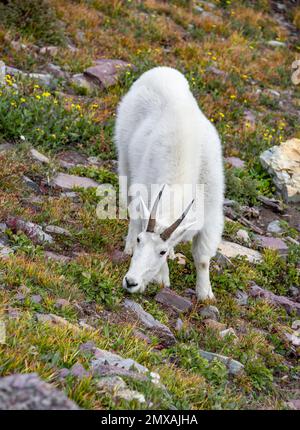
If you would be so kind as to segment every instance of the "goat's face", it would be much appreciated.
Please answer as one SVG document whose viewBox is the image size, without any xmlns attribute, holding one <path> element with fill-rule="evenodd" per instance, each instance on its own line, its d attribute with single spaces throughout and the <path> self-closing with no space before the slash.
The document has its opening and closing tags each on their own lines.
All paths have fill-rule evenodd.
<svg viewBox="0 0 300 430">
<path fill-rule="evenodd" d="M 185 217 L 193 203 L 193 200 L 180 217 L 170 226 L 166 228 L 158 225 L 156 221 L 156 215 L 158 204 L 162 194 L 163 188 L 158 195 L 150 214 L 142 199 L 140 199 L 140 206 L 141 216 L 144 221 L 143 230 L 137 237 L 129 269 L 123 280 L 123 287 L 128 291 L 132 293 L 144 291 L 148 283 L 152 281 L 163 281 L 163 265 L 167 263 L 167 258 L 170 252 L 181 239 L 193 223 L 179 226 Z"/>
<path fill-rule="evenodd" d="M 157 280 L 162 267 L 166 262 L 170 250 L 169 243 L 163 240 L 158 233 L 144 231 L 137 236 L 137 241 L 130 265 L 129 269 L 123 280 L 123 287 L 128 291 L 132 293 L 139 292 L 143 292 L 149 282 Z"/>
</svg>

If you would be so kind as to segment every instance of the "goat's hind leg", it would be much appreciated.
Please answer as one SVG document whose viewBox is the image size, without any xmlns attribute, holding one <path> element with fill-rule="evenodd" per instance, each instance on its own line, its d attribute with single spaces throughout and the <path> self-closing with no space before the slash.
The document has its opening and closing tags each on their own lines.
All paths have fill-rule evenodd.
<svg viewBox="0 0 300 430">
<path fill-rule="evenodd" d="M 214 299 L 214 297 L 210 281 L 209 268 L 211 258 L 215 255 L 221 239 L 223 228 L 223 216 L 221 210 L 220 213 L 215 213 L 212 217 L 208 217 L 209 221 L 209 225 L 204 225 L 203 229 L 194 237 L 192 251 L 197 273 L 196 292 L 198 300 Z"/>
</svg>

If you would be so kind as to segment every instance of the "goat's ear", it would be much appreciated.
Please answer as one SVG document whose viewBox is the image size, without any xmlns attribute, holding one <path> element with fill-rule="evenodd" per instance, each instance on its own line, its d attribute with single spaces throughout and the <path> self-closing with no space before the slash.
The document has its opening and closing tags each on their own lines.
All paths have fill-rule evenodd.
<svg viewBox="0 0 300 430">
<path fill-rule="evenodd" d="M 140 195 L 139 198 L 139 208 L 140 216 L 142 223 L 142 230 L 145 230 L 147 226 L 149 220 L 150 214 L 150 212 L 147 207 L 142 197 Z"/>
<path fill-rule="evenodd" d="M 190 230 L 196 229 L 196 225 L 199 223 L 197 221 L 193 221 L 193 222 L 185 224 L 176 228 L 177 229 L 173 232 L 168 240 L 169 245 L 173 247 L 177 245 L 182 239 L 185 234 L 186 233 Z"/>
</svg>

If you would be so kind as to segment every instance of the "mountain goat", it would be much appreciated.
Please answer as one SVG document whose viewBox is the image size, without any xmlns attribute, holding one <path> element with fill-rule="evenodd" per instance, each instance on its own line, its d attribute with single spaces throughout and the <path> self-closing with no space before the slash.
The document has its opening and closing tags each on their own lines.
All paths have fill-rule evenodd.
<svg viewBox="0 0 300 430">
<path fill-rule="evenodd" d="M 149 282 L 155 281 L 170 286 L 167 258 L 174 256 L 173 249 L 179 242 L 193 239 L 192 252 L 197 272 L 196 293 L 198 300 L 202 300 L 214 298 L 209 277 L 210 258 L 214 256 L 221 239 L 223 228 L 224 177 L 221 144 L 216 129 L 200 110 L 184 76 L 175 69 L 167 67 L 156 67 L 146 72 L 135 82 L 118 107 L 115 131 L 115 141 L 118 153 L 118 164 L 122 198 L 124 202 L 129 202 L 128 208 L 130 219 L 128 234 L 126 240 L 125 252 L 132 256 L 129 269 L 123 280 L 123 287 L 130 292 L 143 292 Z M 202 198 L 195 204 L 195 187 L 202 184 L 203 189 Z M 193 190 L 187 205 L 185 193 L 187 184 Z M 156 190 L 156 194 L 149 195 L 154 183 Z M 170 205 L 170 197 L 174 199 Z M 124 178 L 126 183 L 121 183 Z"/>
</svg>

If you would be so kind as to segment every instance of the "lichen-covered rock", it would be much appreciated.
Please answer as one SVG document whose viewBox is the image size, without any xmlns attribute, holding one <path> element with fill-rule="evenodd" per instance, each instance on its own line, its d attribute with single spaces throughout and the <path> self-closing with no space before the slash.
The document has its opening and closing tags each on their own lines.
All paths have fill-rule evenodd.
<svg viewBox="0 0 300 430">
<path fill-rule="evenodd" d="M 300 139 L 294 138 L 281 143 L 279 146 L 274 146 L 260 154 L 260 160 L 262 165 L 269 173 L 273 178 L 274 184 L 282 194 L 283 197 L 286 202 L 300 202 Z"/>
<path fill-rule="evenodd" d="M 44 232 L 42 228 L 38 225 L 34 223 L 15 217 L 9 217 L 6 222 L 9 228 L 15 231 L 21 231 L 29 237 L 33 242 L 38 244 L 51 243 L 53 242 L 53 237 L 48 234 Z"/>
<path fill-rule="evenodd" d="M 49 384 L 41 380 L 38 375 L 34 373 L 28 374 L 16 374 L 2 378 L 0 378 L 0 410 L 75 410 L 79 408 L 72 400 L 68 399 L 64 393 L 56 389 Z"/>
</svg>

